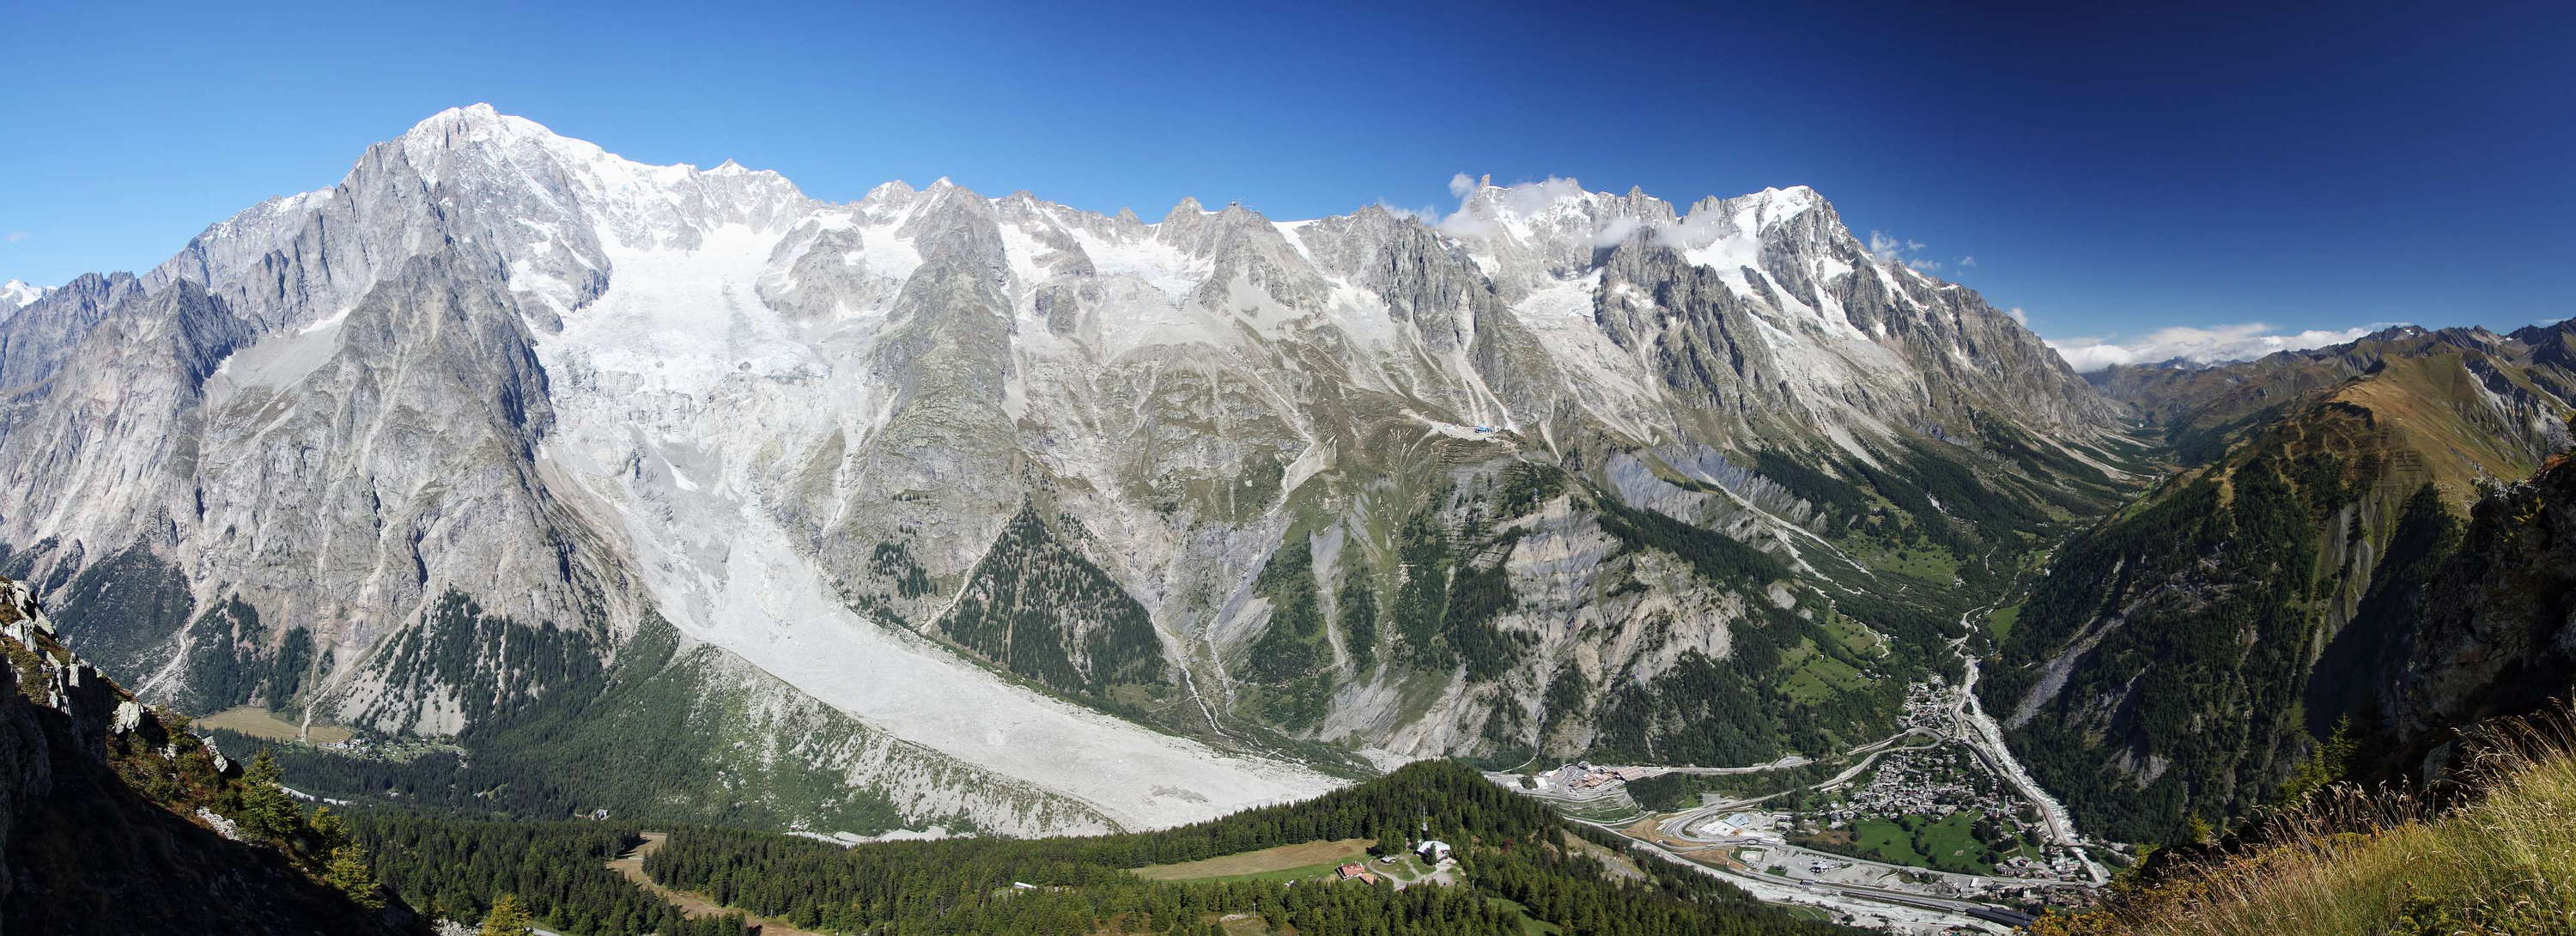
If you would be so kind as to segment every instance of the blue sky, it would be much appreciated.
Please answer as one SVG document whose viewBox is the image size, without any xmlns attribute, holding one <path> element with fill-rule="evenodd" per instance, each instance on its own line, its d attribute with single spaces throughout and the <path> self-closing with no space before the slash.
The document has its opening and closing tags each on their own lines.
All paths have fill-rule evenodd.
<svg viewBox="0 0 2576 936">
<path fill-rule="evenodd" d="M 1800 183 L 1818 187 L 1862 236 L 1878 230 L 2056 339 L 2109 338 L 2145 349 L 2400 321 L 2509 327 L 2572 315 L 2569 219 L 2576 216 L 2576 7 L 2564 3 L 2305 6 L 2261 12 L 2170 4 L 2107 13 L 2064 3 L 1956 9 L 1934 4 L 1702 7 L 1300 4 L 1259 12 L 1209 4 L 393 4 L 358 12 L 332 5 L 7 4 L 0 17 L 13 56 L 0 97 L 0 275 L 50 285 L 87 270 L 149 267 L 206 225 L 268 196 L 331 185 L 363 149 L 442 108 L 481 100 L 638 160 L 776 168 L 818 198 L 851 199 L 883 180 L 949 178 L 992 195 L 1023 189 L 1080 207 L 1157 215 L 1184 196 L 1244 203 L 1279 219 L 1345 212 L 1371 202 L 1448 208 L 1453 173 L 1490 174 L 1499 182 L 1571 175 L 1594 189 L 1640 188 L 1678 202 Z"/>
</svg>

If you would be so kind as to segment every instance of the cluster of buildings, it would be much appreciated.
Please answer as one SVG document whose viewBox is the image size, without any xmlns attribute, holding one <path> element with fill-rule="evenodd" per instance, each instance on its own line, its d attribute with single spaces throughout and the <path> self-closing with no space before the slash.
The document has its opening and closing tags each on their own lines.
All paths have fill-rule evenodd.
<svg viewBox="0 0 2576 936">
<path fill-rule="evenodd" d="M 1414 854 L 1436 870 L 1440 864 L 1453 858 L 1451 846 L 1441 840 L 1426 840 L 1412 847 Z M 1348 862 L 1336 867 L 1337 881 L 1359 881 L 1365 884 L 1376 885 L 1379 881 L 1394 875 L 1381 875 L 1359 862 Z M 1398 856 L 1390 854 L 1378 859 L 1382 864 L 1393 864 L 1398 860 Z M 1395 887 L 1400 890 L 1405 887 L 1404 879 L 1395 876 Z"/>
<path fill-rule="evenodd" d="M 1879 754 L 1864 783 L 1843 789 L 1839 797 L 1804 817 L 1803 828 L 1849 829 L 1858 821 L 1915 815 L 1939 817 L 1962 812 L 1984 817 L 1994 830 L 2036 843 L 2036 810 L 2011 792 L 1956 732 L 1953 699 L 1941 684 L 1929 682 L 1909 686 L 1900 725 L 1936 740 L 1930 746 L 1893 748 Z M 2078 857 L 2062 848 L 2049 846 L 2040 860 L 2018 854 L 1997 860 L 1995 876 L 2038 880 L 2083 878 L 2086 874 Z"/>
<path fill-rule="evenodd" d="M 1918 682 L 1908 686 L 1899 723 L 1901 727 L 1925 730 L 1945 739 L 1953 735 L 1952 717 L 1954 712 L 1950 691 L 1939 682 Z"/>
<path fill-rule="evenodd" d="M 1840 829 L 1856 819 L 1919 814 L 1938 816 L 1960 811 L 1980 812 L 2002 822 L 2015 822 L 2019 803 L 1954 734 L 1952 697 L 1938 681 L 1909 685 L 1899 726 L 1936 739 L 1929 747 L 1900 747 L 1880 753 L 1867 782 L 1827 809 L 1832 826 Z"/>
<path fill-rule="evenodd" d="M 2062 853 L 2056 849 L 2051 849 L 2045 862 L 2021 855 L 2014 855 L 1997 862 L 1995 868 L 1997 877 L 2048 879 L 2081 879 L 2085 874 L 2085 870 L 2074 856 Z"/>
<path fill-rule="evenodd" d="M 1852 791 L 1828 813 L 1837 829 L 1858 818 L 1912 814 L 1939 816 L 1961 811 L 1978 812 L 2011 822 L 2019 802 L 2002 791 L 2001 784 L 1983 772 L 1972 753 L 1950 744 L 1933 747 L 1900 749 L 1881 754 L 1868 783 Z"/>
<path fill-rule="evenodd" d="M 1755 838 L 1777 841 L 1780 822 L 1784 817 L 1780 813 L 1740 811 L 1708 820 L 1699 825 L 1698 830 L 1701 834 L 1740 838 Z"/>
</svg>

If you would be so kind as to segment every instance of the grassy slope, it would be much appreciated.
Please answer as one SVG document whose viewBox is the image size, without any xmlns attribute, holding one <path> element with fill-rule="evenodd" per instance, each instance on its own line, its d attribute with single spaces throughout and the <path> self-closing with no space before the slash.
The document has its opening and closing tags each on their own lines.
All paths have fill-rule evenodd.
<svg viewBox="0 0 2576 936">
<path fill-rule="evenodd" d="M 1285 877 L 1289 879 L 1331 872 L 1341 864 L 1354 861 L 1368 862 L 1367 852 L 1375 841 L 1357 838 L 1293 844 L 1181 863 L 1152 865 L 1135 869 L 1138 876 L 1153 880 L 1258 879 Z"/>
<path fill-rule="evenodd" d="M 2242 855 L 2186 867 L 2159 886 L 2129 894 L 2111 908 L 2072 920 L 2049 921 L 2037 931 L 2075 936 L 2290 936 L 2335 933 L 2452 934 L 2531 934 L 2576 932 L 2576 756 L 2571 756 L 2567 721 L 2563 713 L 2543 728 L 2512 728 L 2482 764 L 2489 790 L 2484 797 L 2447 813 L 2433 812 L 2406 798 L 2345 790 L 2274 826 L 2277 843 Z"/>
</svg>

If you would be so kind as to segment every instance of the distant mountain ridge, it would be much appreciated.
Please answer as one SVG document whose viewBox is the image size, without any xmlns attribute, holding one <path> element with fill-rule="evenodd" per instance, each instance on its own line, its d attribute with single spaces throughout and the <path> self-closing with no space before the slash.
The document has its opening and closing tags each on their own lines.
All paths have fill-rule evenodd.
<svg viewBox="0 0 2576 936">
<path fill-rule="evenodd" d="M 1377 209 L 1290 223 L 1186 201 L 1157 221 L 896 181 L 851 204 L 816 202 L 770 171 L 643 166 L 481 106 L 446 111 L 367 151 L 338 186 L 268 201 L 211 227 L 154 271 L 81 277 L 0 322 L 0 565 L 55 601 L 68 639 L 151 694 L 340 721 L 388 743 L 460 743 L 548 808 L 711 809 L 717 818 L 1048 833 L 1160 826 L 1316 792 L 1380 765 L 1429 755 L 1760 759 L 1863 737 L 1891 717 L 1901 685 L 1938 671 L 1962 609 L 2049 526 L 2090 518 L 2132 485 L 2122 414 L 2018 323 L 1969 290 L 1875 256 L 1805 187 L 1674 205 L 1562 182 L 1476 187 L 1439 227 Z M 591 775 L 608 725 L 690 725 L 728 745 L 653 734 L 688 785 L 640 791 Z"/>
</svg>

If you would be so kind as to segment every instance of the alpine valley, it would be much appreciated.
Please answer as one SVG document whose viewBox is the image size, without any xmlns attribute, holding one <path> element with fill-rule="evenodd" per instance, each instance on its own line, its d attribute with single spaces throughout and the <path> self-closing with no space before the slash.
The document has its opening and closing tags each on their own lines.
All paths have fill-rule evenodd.
<svg viewBox="0 0 2576 936">
<path fill-rule="evenodd" d="M 1102 835 L 1079 858 L 1106 866 L 1205 859 L 1287 827 L 1338 840 L 1408 824 L 1378 807 L 1410 795 L 1456 836 L 1514 836 L 1637 873 L 1681 921 L 1727 901 L 1625 848 L 1704 849 L 1711 821 L 1762 801 L 1783 810 L 1778 855 L 1717 862 L 1926 867 L 1828 886 L 1736 878 L 1765 900 L 1889 907 L 1883 926 L 1981 925 L 2080 897 L 2149 842 L 2186 842 L 2245 817 L 2362 736 L 2386 763 L 2336 762 L 2338 776 L 2423 774 L 2459 725 L 2534 708 L 2569 685 L 2564 613 L 2528 585 L 2573 566 L 2559 540 L 2524 533 L 2564 518 L 2566 471 L 2518 484 L 2569 445 L 2576 328 L 2389 330 L 2347 345 L 2229 364 L 2075 371 L 2012 315 L 1856 238 L 1821 194 L 1801 186 L 1688 204 L 1547 182 L 1470 182 L 1445 217 L 1385 210 L 1290 222 L 1186 200 L 1156 219 L 901 181 L 831 204 L 764 170 L 641 165 L 481 105 L 445 111 L 366 151 L 337 185 L 267 201 L 211 226 L 155 269 L 0 290 L 0 571 L 50 611 L 45 653 L 82 659 L 238 756 L 267 745 L 287 787 L 355 809 L 522 821 L 598 867 L 639 834 L 561 832 L 575 815 L 692 827 L 640 872 L 807 926 L 838 917 L 689 862 L 787 873 L 839 851 L 716 826 L 833 839 Z M 1545 888 L 1510 885 L 1536 852 L 1482 858 L 1495 899 L 1549 921 Z M 492 895 L 443 896 L 385 879 L 414 908 L 479 914 Z M 354 830 L 383 857 L 416 832 L 379 817 Z M 1417 909 L 1513 930 L 1499 904 L 1445 908 Z"/>
</svg>

